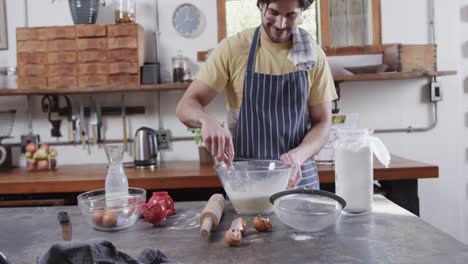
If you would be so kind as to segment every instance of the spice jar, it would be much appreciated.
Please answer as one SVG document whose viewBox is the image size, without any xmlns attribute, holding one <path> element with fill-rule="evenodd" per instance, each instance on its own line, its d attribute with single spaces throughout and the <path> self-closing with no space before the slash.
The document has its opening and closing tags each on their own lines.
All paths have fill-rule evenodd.
<svg viewBox="0 0 468 264">
<path fill-rule="evenodd" d="M 4 88 L 8 88 L 12 89 L 13 88 L 17 88 L 17 82 L 16 67 L 7 67 L 6 69 L 5 84 Z"/>
<path fill-rule="evenodd" d="M 134 0 L 114 0 L 114 4 L 115 22 L 118 23 L 131 23 L 135 22 L 136 17 L 136 1 Z"/>
<path fill-rule="evenodd" d="M 183 56 L 182 51 L 179 50 L 178 53 L 177 57 L 173 57 L 172 59 L 173 69 L 173 82 L 184 82 L 184 75 L 189 72 L 188 65 L 188 60 L 187 58 Z"/>
</svg>

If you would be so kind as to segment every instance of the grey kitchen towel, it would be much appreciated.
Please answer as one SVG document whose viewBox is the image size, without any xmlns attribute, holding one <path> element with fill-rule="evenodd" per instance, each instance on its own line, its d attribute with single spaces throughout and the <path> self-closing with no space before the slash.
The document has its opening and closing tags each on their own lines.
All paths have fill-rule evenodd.
<svg viewBox="0 0 468 264">
<path fill-rule="evenodd" d="M 40 264 L 89 264 L 106 264 L 110 263 L 121 264 L 171 264 L 177 262 L 170 260 L 160 251 L 156 249 L 144 249 L 140 254 L 137 259 L 135 259 L 124 253 L 117 250 L 115 246 L 109 241 L 103 240 L 99 241 L 86 243 L 60 243 L 52 245 L 50 249 L 45 253 L 39 261 Z"/>
<path fill-rule="evenodd" d="M 317 60 L 317 48 L 315 43 L 312 37 L 309 32 L 302 28 L 298 27 L 293 31 L 293 44 L 291 49 L 288 55 L 288 59 L 293 62 L 296 67 L 300 70 L 305 71 L 311 69 L 316 66 Z"/>
</svg>

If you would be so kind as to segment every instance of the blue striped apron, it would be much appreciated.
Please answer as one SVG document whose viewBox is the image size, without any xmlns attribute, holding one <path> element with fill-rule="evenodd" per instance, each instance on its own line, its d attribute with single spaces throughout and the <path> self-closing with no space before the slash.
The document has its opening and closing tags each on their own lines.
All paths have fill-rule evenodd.
<svg viewBox="0 0 468 264">
<path fill-rule="evenodd" d="M 264 159 L 279 160 L 280 156 L 299 145 L 309 130 L 310 122 L 308 111 L 308 104 L 309 84 L 307 71 L 297 71 L 282 75 L 274 75 L 255 73 L 254 69 L 256 53 L 258 46 L 260 34 L 260 28 L 256 28 L 250 50 L 244 83 L 243 96 L 235 132 L 234 145 L 237 160 L 254 159 Z M 319 181 L 315 159 L 312 157 L 305 161 L 301 167 L 302 179 L 296 188 L 319 189 Z"/>
</svg>

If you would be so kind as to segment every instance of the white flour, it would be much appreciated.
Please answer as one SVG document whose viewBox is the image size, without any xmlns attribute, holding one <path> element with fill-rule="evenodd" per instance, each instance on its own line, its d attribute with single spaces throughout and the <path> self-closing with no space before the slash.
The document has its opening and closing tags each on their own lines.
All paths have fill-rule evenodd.
<svg viewBox="0 0 468 264">
<path fill-rule="evenodd" d="M 349 146 L 337 145 L 335 149 L 335 176 L 336 194 L 342 197 L 346 202 L 346 207 L 342 210 L 347 213 L 356 214 L 365 213 L 371 211 L 372 207 L 373 191 L 373 160 L 372 151 L 369 145 L 362 145 L 356 150 L 352 148 L 358 147 L 355 145 Z"/>
</svg>

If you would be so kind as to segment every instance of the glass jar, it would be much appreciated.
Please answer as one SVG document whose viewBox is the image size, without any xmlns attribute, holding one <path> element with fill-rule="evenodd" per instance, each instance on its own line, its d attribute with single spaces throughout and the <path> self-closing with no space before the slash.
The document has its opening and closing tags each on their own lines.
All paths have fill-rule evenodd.
<svg viewBox="0 0 468 264">
<path fill-rule="evenodd" d="M 136 19 L 136 0 L 114 0 L 114 4 L 115 22 L 118 23 L 134 23 Z"/>
<path fill-rule="evenodd" d="M 336 194 L 342 197 L 346 202 L 346 206 L 342 211 L 349 214 L 364 214 L 368 213 L 372 210 L 373 194 L 373 153 L 387 167 L 390 161 L 390 156 L 387 149 L 379 139 L 371 135 L 369 129 L 339 129 L 337 135 L 337 139 L 334 146 L 335 172 L 335 182 Z"/>
<path fill-rule="evenodd" d="M 0 88 L 7 88 L 7 77 L 6 77 L 8 69 L 7 67 L 0 67 Z"/>
<path fill-rule="evenodd" d="M 189 63 L 187 58 L 183 56 L 182 51 L 179 50 L 178 53 L 177 57 L 173 57 L 172 59 L 173 69 L 173 81 L 174 83 L 179 82 L 184 82 L 184 77 L 186 73 L 190 73 L 188 66 Z"/>
<path fill-rule="evenodd" d="M 12 89 L 17 88 L 17 82 L 16 67 L 7 67 L 6 69 L 5 84 L 4 88 L 8 88 Z"/>
</svg>

